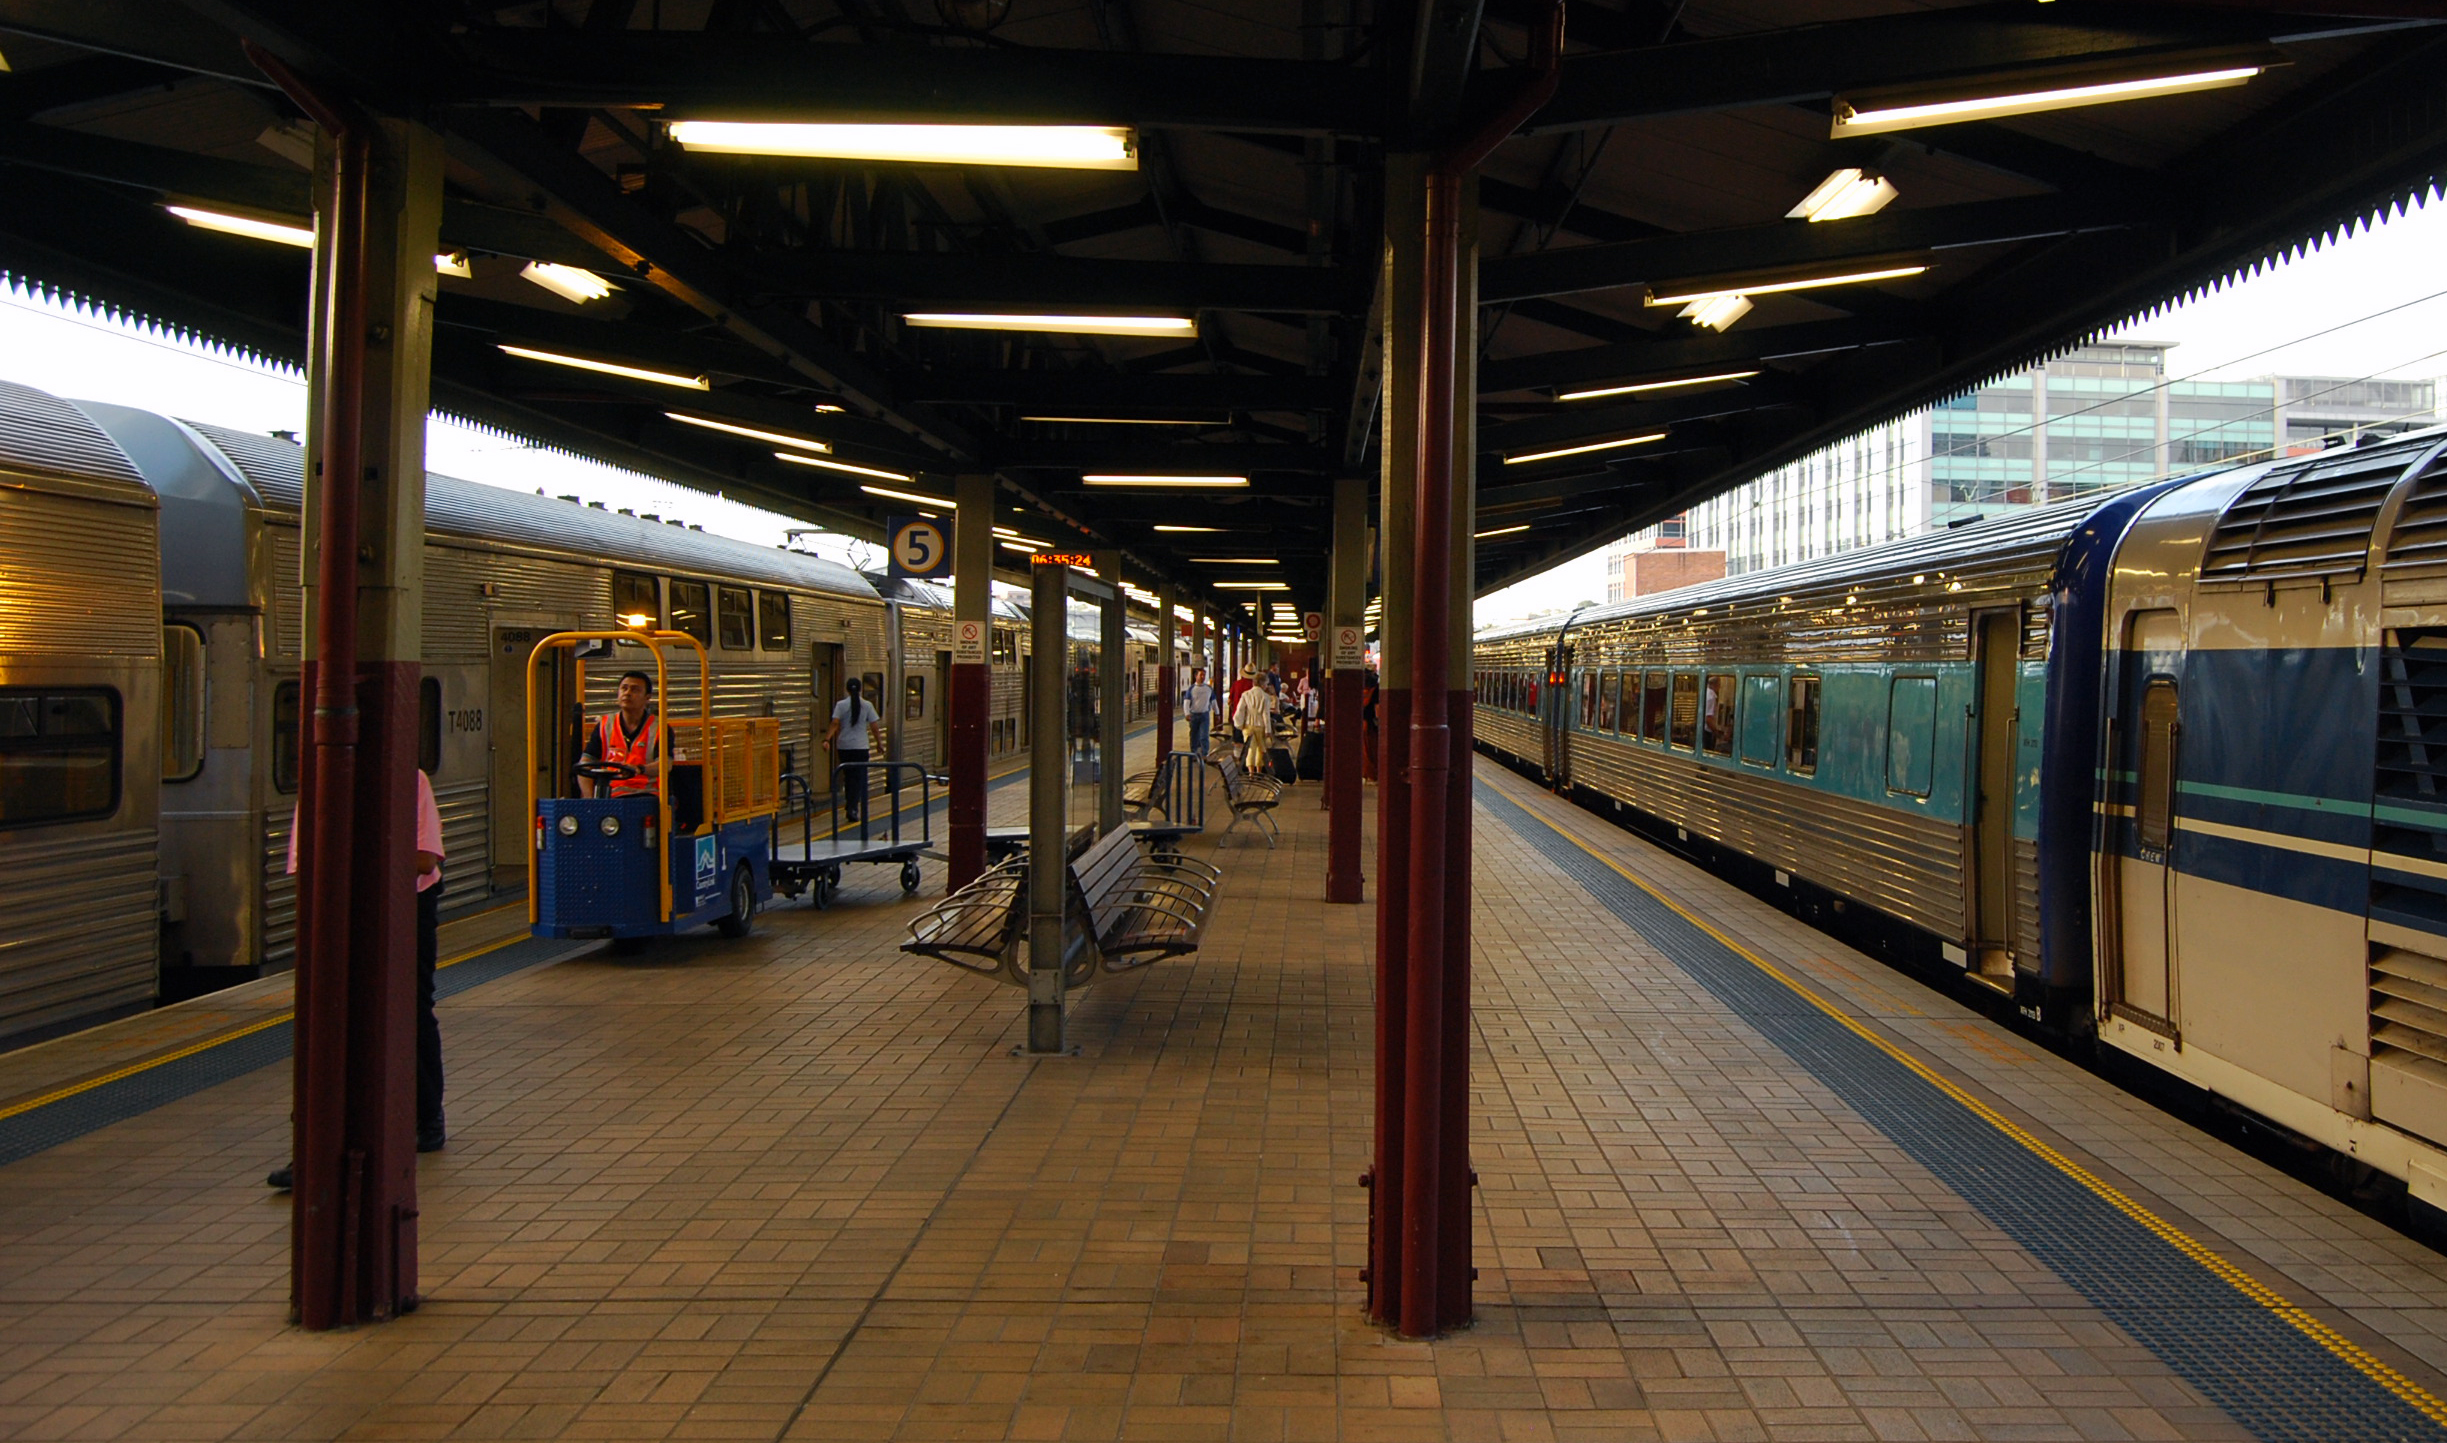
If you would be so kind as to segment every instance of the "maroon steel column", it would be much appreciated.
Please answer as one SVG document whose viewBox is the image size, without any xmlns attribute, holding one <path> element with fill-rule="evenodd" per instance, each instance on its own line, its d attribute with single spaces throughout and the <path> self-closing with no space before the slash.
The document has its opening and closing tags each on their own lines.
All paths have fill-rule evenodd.
<svg viewBox="0 0 2447 1443">
<path fill-rule="evenodd" d="M 320 1330 L 389 1317 L 416 1304 L 414 779 L 421 616 L 424 457 L 442 149 L 435 133 L 407 123 L 372 121 L 250 47 L 254 59 L 327 133 L 315 181 L 317 236 L 308 336 L 309 420 L 305 521 L 309 635 L 302 681 L 313 701 L 298 815 L 300 904 L 294 1078 L 292 1309 L 301 1325 Z"/>
<path fill-rule="evenodd" d="M 987 772 L 992 682 L 991 672 L 993 520 L 996 480 L 990 473 L 958 476 L 956 485 L 954 654 L 950 680 L 950 699 L 947 893 L 968 884 L 984 871 L 987 816 Z"/>
<path fill-rule="evenodd" d="M 1533 38 L 1532 78 L 1514 100 L 1473 135 L 1427 167 L 1422 187 L 1417 444 L 1411 618 L 1409 753 L 1410 833 L 1405 910 L 1399 1243 L 1399 1296 L 1392 1309 L 1403 1334 L 1423 1337 L 1467 1322 L 1471 1315 L 1468 1054 L 1470 856 L 1468 640 L 1475 292 L 1474 205 L 1465 204 L 1465 181 L 1490 151 L 1553 93 L 1561 48 L 1563 8 L 1558 2 Z"/>
<path fill-rule="evenodd" d="M 1411 821 L 1408 768 L 1414 512 L 1418 450 L 1423 156 L 1394 153 L 1387 158 L 1383 218 L 1387 243 L 1380 535 L 1382 568 L 1379 719 L 1382 748 L 1378 802 L 1377 927 L 1374 1156 L 1371 1170 L 1368 1313 L 1381 1324 L 1398 1325 L 1404 1289 L 1402 1254 L 1409 958 L 1407 907 Z"/>
<path fill-rule="evenodd" d="M 1345 648 L 1345 636 L 1363 637 L 1366 601 L 1367 483 L 1364 478 L 1339 478 L 1334 484 L 1334 543 L 1327 634 L 1323 639 L 1331 669 L 1328 682 L 1325 790 L 1329 810 L 1328 859 L 1325 900 L 1338 905 L 1362 902 L 1362 776 L 1364 655 L 1358 647 Z"/>
<path fill-rule="evenodd" d="M 1172 583 L 1166 582 L 1159 585 L 1159 663 L 1157 671 L 1158 700 L 1156 710 L 1157 732 L 1156 756 L 1160 765 L 1174 749 L 1175 701 L 1179 680 L 1176 658 L 1177 636 L 1175 612 L 1176 590 Z"/>
</svg>

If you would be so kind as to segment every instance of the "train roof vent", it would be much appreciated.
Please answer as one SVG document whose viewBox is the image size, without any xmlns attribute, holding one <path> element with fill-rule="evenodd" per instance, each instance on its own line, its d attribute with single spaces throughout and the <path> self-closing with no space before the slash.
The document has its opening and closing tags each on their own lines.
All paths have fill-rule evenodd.
<svg viewBox="0 0 2447 1443">
<path fill-rule="evenodd" d="M 2442 452 L 2415 477 L 2389 536 L 2382 569 L 2390 571 L 2447 564 L 2447 452 Z"/>
<path fill-rule="evenodd" d="M 0 381 L 0 464 L 25 470 L 117 481 L 141 487 L 146 484 L 141 473 L 117 444 L 86 415 L 70 403 L 29 387 Z"/>
<path fill-rule="evenodd" d="M 2274 469 L 2247 487 L 2230 502 L 2212 534 L 2199 579 L 2206 581 L 2358 576 L 2364 568 L 2378 514 L 2417 448 L 2391 446 L 2349 450 L 2335 458 Z"/>
</svg>

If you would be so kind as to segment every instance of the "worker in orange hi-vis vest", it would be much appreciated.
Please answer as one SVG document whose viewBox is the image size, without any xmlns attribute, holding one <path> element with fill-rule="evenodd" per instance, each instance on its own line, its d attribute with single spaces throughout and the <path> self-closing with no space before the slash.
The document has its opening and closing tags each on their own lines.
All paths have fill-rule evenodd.
<svg viewBox="0 0 2447 1443">
<path fill-rule="evenodd" d="M 602 716 L 589 735 L 582 755 L 585 762 L 631 769 L 631 774 L 608 782 L 610 796 L 654 795 L 657 785 L 655 771 L 658 756 L 657 719 L 652 709 L 653 678 L 638 670 L 623 674 L 617 691 L 618 711 Z M 591 797 L 598 795 L 598 782 L 582 775 L 577 779 L 583 795 Z"/>
</svg>

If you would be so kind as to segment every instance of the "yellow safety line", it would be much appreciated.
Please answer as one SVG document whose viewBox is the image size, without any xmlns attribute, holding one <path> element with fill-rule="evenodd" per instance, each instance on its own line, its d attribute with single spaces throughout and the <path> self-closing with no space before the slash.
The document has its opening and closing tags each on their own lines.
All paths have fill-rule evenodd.
<svg viewBox="0 0 2447 1443">
<path fill-rule="evenodd" d="M 140 1061 L 0 1109 L 0 1121 L 14 1117 L 268 1029 L 293 1020 L 293 1009 L 146 1060 Z M 437 970 L 481 957 L 526 938 L 512 935 L 437 963 Z"/>
<path fill-rule="evenodd" d="M 1736 954 L 1905 1067 L 1986 1122 L 2164 1240 L 2246 1296 L 2437 1423 L 2447 1426 L 2447 1404 L 2307 1312 L 1887 1039 L 1802 982 L 1738 942 L 1614 860 L 1571 829 L 1524 805 L 1526 812 Z"/>
</svg>

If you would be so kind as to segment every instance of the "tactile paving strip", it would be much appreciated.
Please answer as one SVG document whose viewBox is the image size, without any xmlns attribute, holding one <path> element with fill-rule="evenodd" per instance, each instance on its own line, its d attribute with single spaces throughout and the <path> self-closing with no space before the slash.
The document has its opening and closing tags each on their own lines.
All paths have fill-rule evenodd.
<svg viewBox="0 0 2447 1443">
<path fill-rule="evenodd" d="M 1755 1029 L 2256 1437 L 2276 1443 L 2447 1438 L 2447 1429 L 2075 1179 L 1989 1124 L 1495 790 L 1480 782 L 1477 801 Z"/>
<path fill-rule="evenodd" d="M 294 1037 L 293 1023 L 283 1020 L 0 1120 L 0 1167 L 98 1130 L 291 1057 Z M 563 958 L 594 944 L 573 945 L 564 939 L 528 939 L 441 970 L 435 979 L 438 1000 L 539 964 Z"/>
</svg>

